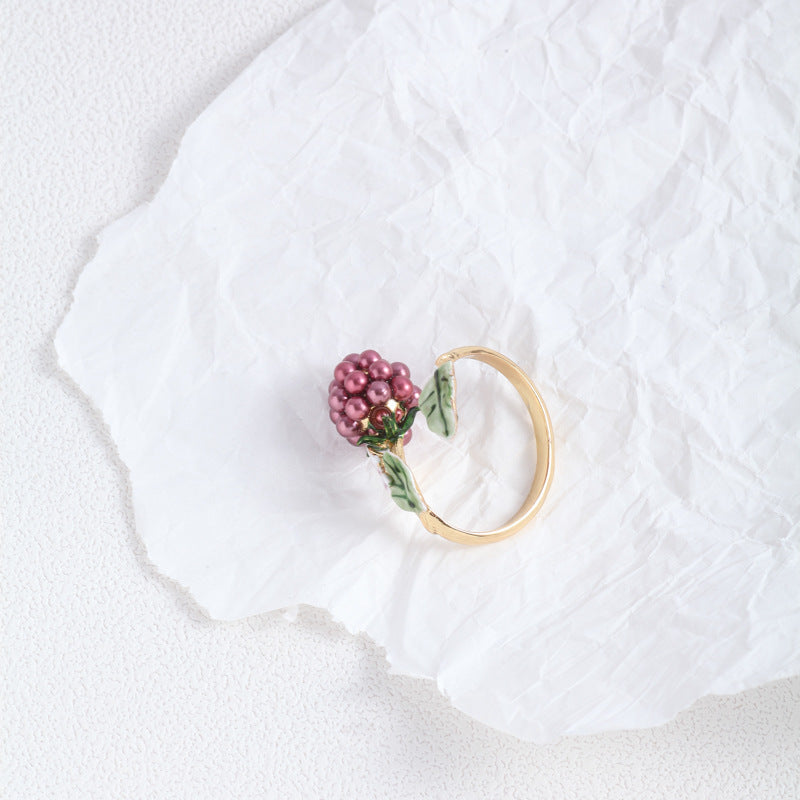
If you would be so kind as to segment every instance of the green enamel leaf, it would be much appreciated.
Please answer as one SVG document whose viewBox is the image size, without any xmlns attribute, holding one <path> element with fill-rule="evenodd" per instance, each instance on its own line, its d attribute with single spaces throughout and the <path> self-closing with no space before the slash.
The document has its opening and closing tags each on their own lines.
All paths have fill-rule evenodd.
<svg viewBox="0 0 800 800">
<path fill-rule="evenodd" d="M 403 510 L 419 514 L 427 509 L 416 489 L 413 477 L 407 465 L 399 458 L 392 453 L 387 451 L 378 456 L 382 461 L 384 473 L 393 501 Z"/>
<path fill-rule="evenodd" d="M 455 433 L 457 421 L 455 406 L 455 383 L 453 362 L 447 361 L 438 368 L 422 390 L 419 401 L 419 408 L 425 416 L 429 429 L 435 433 L 445 438 L 449 438 Z"/>
</svg>

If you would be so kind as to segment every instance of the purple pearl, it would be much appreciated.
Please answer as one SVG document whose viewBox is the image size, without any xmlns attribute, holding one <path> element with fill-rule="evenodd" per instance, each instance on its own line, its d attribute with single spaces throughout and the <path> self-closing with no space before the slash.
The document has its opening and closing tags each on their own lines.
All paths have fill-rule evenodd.
<svg viewBox="0 0 800 800">
<path fill-rule="evenodd" d="M 368 376 L 374 380 L 379 380 L 388 381 L 392 376 L 392 369 L 390 364 L 386 360 L 380 359 L 371 364 L 368 369 Z"/>
<path fill-rule="evenodd" d="M 384 426 L 384 418 L 392 412 L 385 406 L 378 406 L 371 411 L 369 418 L 370 427 L 374 429 L 383 430 Z"/>
<path fill-rule="evenodd" d="M 360 437 L 360 435 L 355 435 L 357 436 L 347 437 L 347 440 L 351 445 L 358 446 Z"/>
<path fill-rule="evenodd" d="M 329 415 L 331 420 L 335 425 L 342 417 L 341 412 L 331 409 Z"/>
<path fill-rule="evenodd" d="M 328 389 L 330 395 L 334 388 L 340 388 L 341 384 L 337 381 L 335 379 L 330 382 Z"/>
<path fill-rule="evenodd" d="M 410 377 L 410 371 L 407 365 L 401 362 L 394 362 L 391 364 L 392 374 L 395 376 Z"/>
<path fill-rule="evenodd" d="M 335 367 L 334 374 L 334 379 L 339 383 L 343 383 L 347 375 L 356 369 L 355 365 L 348 361 L 342 361 Z"/>
<path fill-rule="evenodd" d="M 344 437 L 347 438 L 356 435 L 360 430 L 360 426 L 358 422 L 347 417 L 343 416 L 336 424 L 337 431 Z"/>
<path fill-rule="evenodd" d="M 366 393 L 368 400 L 374 405 L 382 405 L 391 398 L 391 389 L 388 382 L 381 380 L 370 383 Z"/>
<path fill-rule="evenodd" d="M 330 393 L 328 401 L 330 409 L 338 412 L 342 412 L 348 397 L 347 392 L 342 388 L 336 388 Z"/>
<path fill-rule="evenodd" d="M 419 402 L 419 398 L 421 394 L 421 390 L 419 386 L 414 386 L 412 394 L 404 403 L 408 409 L 418 406 Z"/>
<path fill-rule="evenodd" d="M 344 389 L 354 396 L 362 393 L 368 384 L 369 380 L 365 373 L 359 370 L 353 370 L 344 378 Z"/>
<path fill-rule="evenodd" d="M 381 358 L 377 351 L 373 350 L 365 350 L 360 355 L 358 364 L 360 368 L 366 370 L 373 363 Z"/>
<path fill-rule="evenodd" d="M 397 376 L 393 378 L 391 386 L 394 398 L 399 401 L 403 401 L 412 396 L 414 388 L 412 382 L 407 377 L 401 376 Z"/>
<path fill-rule="evenodd" d="M 344 361 L 352 363 L 357 366 L 360 358 L 360 354 L 356 353 L 352 353 L 348 355 L 342 360 Z"/>
<path fill-rule="evenodd" d="M 364 419 L 369 414 L 370 407 L 362 397 L 352 397 L 345 403 L 345 413 L 350 419 L 357 420 Z"/>
</svg>

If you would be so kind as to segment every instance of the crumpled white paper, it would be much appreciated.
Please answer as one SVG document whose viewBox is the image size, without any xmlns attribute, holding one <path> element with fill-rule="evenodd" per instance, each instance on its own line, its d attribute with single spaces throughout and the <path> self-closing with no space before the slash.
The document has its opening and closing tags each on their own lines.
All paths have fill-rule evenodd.
<svg viewBox="0 0 800 800">
<path fill-rule="evenodd" d="M 705 693 L 728 693 L 800 671 L 800 482 L 799 235 L 796 182 L 800 101 L 797 16 L 786 3 L 645 2 L 632 8 L 607 0 L 564 3 L 335 2 L 302 21 L 259 57 L 191 126 L 158 197 L 106 229 L 56 339 L 61 363 L 102 411 L 130 473 L 138 531 L 157 567 L 184 585 L 214 618 L 232 619 L 302 603 L 325 607 L 352 631 L 365 631 L 384 648 L 394 671 L 434 678 L 459 709 L 493 726 L 531 740 L 661 723 Z M 409 364 L 418 385 L 430 377 L 437 354 L 465 344 L 483 344 L 505 353 L 528 370 L 549 405 L 556 436 L 556 471 L 551 493 L 535 524 L 508 541 L 472 549 L 437 539 L 393 505 L 374 466 L 336 434 L 325 405 L 332 368 L 345 353 L 370 347 Z M 433 508 L 454 523 L 480 530 L 503 520 L 527 493 L 535 451 L 522 403 L 505 381 L 483 365 L 458 362 L 460 433 L 443 443 L 418 424 L 407 456 Z"/>
</svg>

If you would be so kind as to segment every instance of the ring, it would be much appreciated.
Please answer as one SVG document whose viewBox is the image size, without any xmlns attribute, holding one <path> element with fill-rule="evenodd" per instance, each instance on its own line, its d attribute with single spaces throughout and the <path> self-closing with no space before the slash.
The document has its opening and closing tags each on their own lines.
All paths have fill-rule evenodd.
<svg viewBox="0 0 800 800">
<path fill-rule="evenodd" d="M 336 366 L 329 390 L 330 417 L 339 434 L 355 446 L 365 446 L 368 456 L 375 461 L 385 480 L 394 501 L 401 509 L 415 513 L 428 531 L 458 543 L 477 544 L 496 541 L 509 537 L 527 525 L 541 508 L 552 481 L 554 466 L 554 440 L 552 424 L 542 397 L 530 379 L 519 366 L 502 354 L 484 347 L 470 346 L 453 349 L 439 356 L 433 376 L 421 389 L 412 382 L 409 369 L 403 362 L 390 363 L 373 350 L 350 354 Z M 422 412 L 431 431 L 445 438 L 453 437 L 457 426 L 454 363 L 463 358 L 471 358 L 490 365 L 506 377 L 522 397 L 532 421 L 536 443 L 537 462 L 532 485 L 519 510 L 500 528 L 483 532 L 468 532 L 449 525 L 429 508 L 409 467 L 405 462 L 404 447 L 412 439 L 411 427 L 418 413 Z"/>
</svg>

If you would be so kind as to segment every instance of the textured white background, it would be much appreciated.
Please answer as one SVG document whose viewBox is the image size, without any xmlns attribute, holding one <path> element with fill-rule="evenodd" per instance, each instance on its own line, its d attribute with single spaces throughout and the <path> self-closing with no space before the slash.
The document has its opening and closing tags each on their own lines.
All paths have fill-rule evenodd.
<svg viewBox="0 0 800 800">
<path fill-rule="evenodd" d="M 83 1 L 3 4 L 2 190 L 3 194 L 2 434 L 3 598 L 6 622 L 2 652 L 3 718 L 2 789 L 6 798 L 249 797 L 611 797 L 796 798 L 800 792 L 800 679 L 783 681 L 732 698 L 707 698 L 662 729 L 588 737 L 539 748 L 496 733 L 452 710 L 431 683 L 387 675 L 382 652 L 365 640 L 352 638 L 320 612 L 304 610 L 294 625 L 273 614 L 231 626 L 207 621 L 180 590 L 149 568 L 132 527 L 127 476 L 98 415 L 56 366 L 52 340 L 81 267 L 94 254 L 94 235 L 108 223 L 151 197 L 165 176 L 185 127 L 245 65 L 314 3 L 173 3 L 102 4 Z"/>
</svg>

